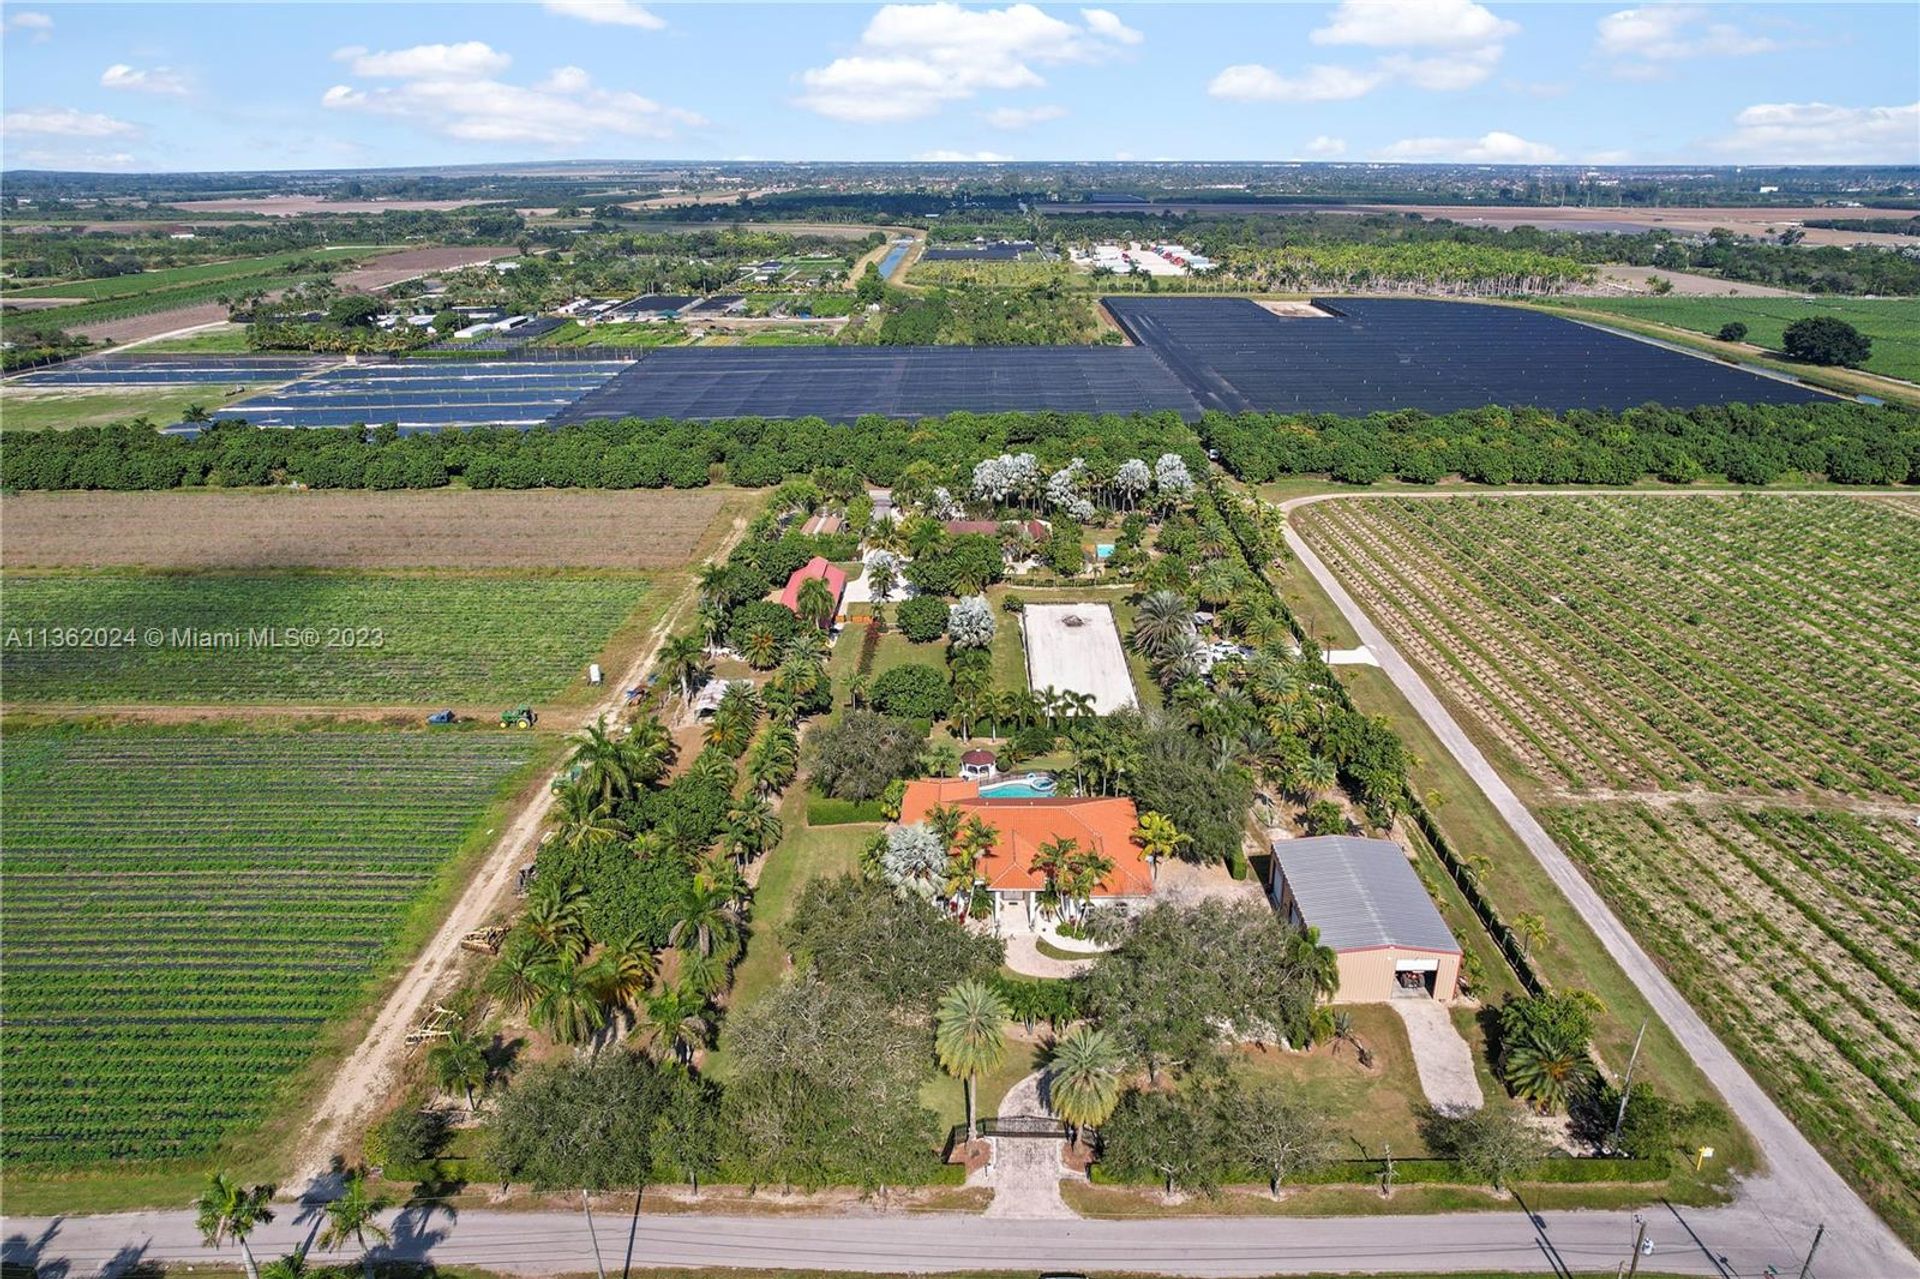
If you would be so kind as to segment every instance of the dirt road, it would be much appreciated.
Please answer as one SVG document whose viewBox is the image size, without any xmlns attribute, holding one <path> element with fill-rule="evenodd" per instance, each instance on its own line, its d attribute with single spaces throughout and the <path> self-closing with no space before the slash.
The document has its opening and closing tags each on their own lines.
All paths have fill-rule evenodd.
<svg viewBox="0 0 1920 1279">
<path fill-rule="evenodd" d="M 444 995 L 457 979 L 461 958 L 460 939 L 483 924 L 506 898 L 516 871 L 534 856 L 553 797 L 550 786 L 543 784 L 510 820 L 481 869 L 450 910 L 440 928 L 391 993 L 362 1042 L 341 1067 L 296 1144 L 299 1163 L 288 1185 L 295 1190 L 323 1180 L 339 1148 L 391 1095 L 408 1053 L 407 1034 L 438 995 Z M 624 676 L 610 685 L 608 696 L 581 719 L 582 728 L 619 710 L 624 689 L 638 683 L 697 598 L 697 586 L 690 578 L 680 595 L 659 618 Z M 747 529 L 747 516 L 739 515 L 713 557 L 721 560 Z"/>
</svg>

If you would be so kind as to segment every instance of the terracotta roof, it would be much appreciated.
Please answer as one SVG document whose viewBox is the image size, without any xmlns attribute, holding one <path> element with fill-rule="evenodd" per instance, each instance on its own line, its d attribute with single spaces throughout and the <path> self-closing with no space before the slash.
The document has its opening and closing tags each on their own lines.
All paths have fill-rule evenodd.
<svg viewBox="0 0 1920 1279">
<path fill-rule="evenodd" d="M 990 889 L 1027 891 L 1045 888 L 1045 878 L 1032 869 L 1032 860 L 1041 844 L 1065 838 L 1075 839 L 1081 848 L 1095 848 L 1113 864 L 1093 896 L 1147 896 L 1154 890 L 1150 871 L 1131 835 L 1138 821 L 1135 806 L 1130 799 L 1089 797 L 1024 798 L 982 798 L 979 782 L 950 779 L 910 780 L 902 802 L 901 823 L 922 823 L 934 808 L 946 805 L 983 818 L 999 835 L 992 850 L 979 860 L 980 872 Z"/>
<path fill-rule="evenodd" d="M 952 535 L 975 534 L 997 536 L 1002 522 L 979 520 L 952 520 L 945 523 L 945 530 Z M 1036 518 L 1023 521 L 1008 521 L 1026 529 L 1035 540 L 1042 540 L 1047 536 L 1048 527 Z"/>
<path fill-rule="evenodd" d="M 840 532 L 844 525 L 844 520 L 839 514 L 831 512 L 821 512 L 814 515 L 803 524 L 802 533 L 808 535 L 834 534 Z"/>
<path fill-rule="evenodd" d="M 982 749 L 974 749 L 966 752 L 960 757 L 963 764 L 991 764 L 995 762 L 997 757 L 993 751 Z"/>
<path fill-rule="evenodd" d="M 837 614 L 846 582 L 846 573 L 823 557 L 816 556 L 801 568 L 795 571 L 777 598 L 778 602 L 797 614 L 799 592 L 802 584 L 810 578 L 822 578 L 827 584 L 832 597 L 834 610 Z"/>
</svg>

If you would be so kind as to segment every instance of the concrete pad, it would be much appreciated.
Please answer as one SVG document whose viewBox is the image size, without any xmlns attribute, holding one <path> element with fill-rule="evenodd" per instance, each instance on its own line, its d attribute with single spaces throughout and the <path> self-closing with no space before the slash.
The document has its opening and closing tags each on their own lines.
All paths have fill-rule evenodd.
<svg viewBox="0 0 1920 1279">
<path fill-rule="evenodd" d="M 1137 705 L 1133 684 L 1112 611 L 1107 604 L 1077 603 L 1073 604 L 1027 604 L 1022 616 L 1030 688 L 1037 692 L 1048 687 L 1092 696 L 1096 714 L 1105 715 Z"/>
</svg>

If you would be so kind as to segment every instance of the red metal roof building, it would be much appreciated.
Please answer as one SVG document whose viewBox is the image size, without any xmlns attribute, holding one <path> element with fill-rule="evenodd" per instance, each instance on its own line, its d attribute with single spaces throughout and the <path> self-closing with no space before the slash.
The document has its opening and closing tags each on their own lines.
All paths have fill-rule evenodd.
<svg viewBox="0 0 1920 1279">
<path fill-rule="evenodd" d="M 816 556 L 794 573 L 777 597 L 778 602 L 797 614 L 799 613 L 799 592 L 804 582 L 812 577 L 825 580 L 833 601 L 833 615 L 837 617 L 847 580 L 845 572 L 823 557 Z"/>
</svg>

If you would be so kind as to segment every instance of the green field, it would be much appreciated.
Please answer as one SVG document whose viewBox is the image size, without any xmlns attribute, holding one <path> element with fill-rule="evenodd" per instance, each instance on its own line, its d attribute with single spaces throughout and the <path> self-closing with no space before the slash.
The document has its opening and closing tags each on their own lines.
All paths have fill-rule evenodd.
<svg viewBox="0 0 1920 1279">
<path fill-rule="evenodd" d="M 1835 316 L 1847 321 L 1873 340 L 1872 355 L 1863 367 L 1869 372 L 1910 380 L 1920 380 L 1920 301 L 1909 299 L 1870 300 L 1843 298 L 1738 297 L 1671 297 L 1619 299 L 1587 298 L 1556 301 L 1554 305 L 1604 312 L 1680 328 L 1712 336 L 1726 323 L 1737 321 L 1748 325 L 1747 342 L 1778 352 L 1785 327 L 1796 320 L 1813 316 Z"/>
<path fill-rule="evenodd" d="M 151 729 L 11 729 L 1 776 L 7 796 L 7 889 L 0 913 L 7 939 L 6 1032 L 0 1048 L 8 1092 L 3 1154 L 11 1170 L 80 1168 L 111 1160 L 154 1161 L 204 1156 L 268 1113 L 282 1087 L 320 1049 L 322 1026 L 350 1012 L 431 923 L 460 851 L 481 839 L 488 810 L 539 751 L 529 734 L 349 732 L 262 733 Z"/>
<path fill-rule="evenodd" d="M 143 354 L 175 354 L 244 353 L 251 350 L 247 341 L 247 328 L 242 325 L 230 325 L 225 327 L 192 334 L 187 336 L 147 342 L 137 349 Z"/>
<path fill-rule="evenodd" d="M 687 331 L 678 323 L 673 321 L 599 324 L 587 327 L 572 321 L 535 342 L 537 346 L 647 348 L 680 344 L 688 339 Z"/>
<path fill-rule="evenodd" d="M 491 705 L 551 699 L 584 680 L 585 668 L 636 610 L 649 586 L 638 576 L 524 577 L 337 573 L 259 574 L 9 573 L 0 663 L 8 702 L 197 704 L 204 703 Z M 119 628 L 107 635 L 41 632 L 42 628 Z M 276 644 L 263 644 L 247 632 L 271 627 Z M 215 642 L 195 643 L 205 631 Z"/>
<path fill-rule="evenodd" d="M 4 298 L 72 298 L 97 301 L 138 296 L 190 286 L 284 272 L 290 264 L 327 255 L 342 263 L 369 256 L 369 251 L 319 248 L 148 271 L 139 273 L 6 290 Z"/>
<path fill-rule="evenodd" d="M 178 387 L 112 391 L 36 392 L 29 395 L 10 391 L 0 392 L 0 430 L 64 429 L 111 424 L 143 417 L 157 426 L 178 422 L 188 406 L 196 404 L 215 411 L 255 388 L 200 386 L 182 389 Z"/>
</svg>

